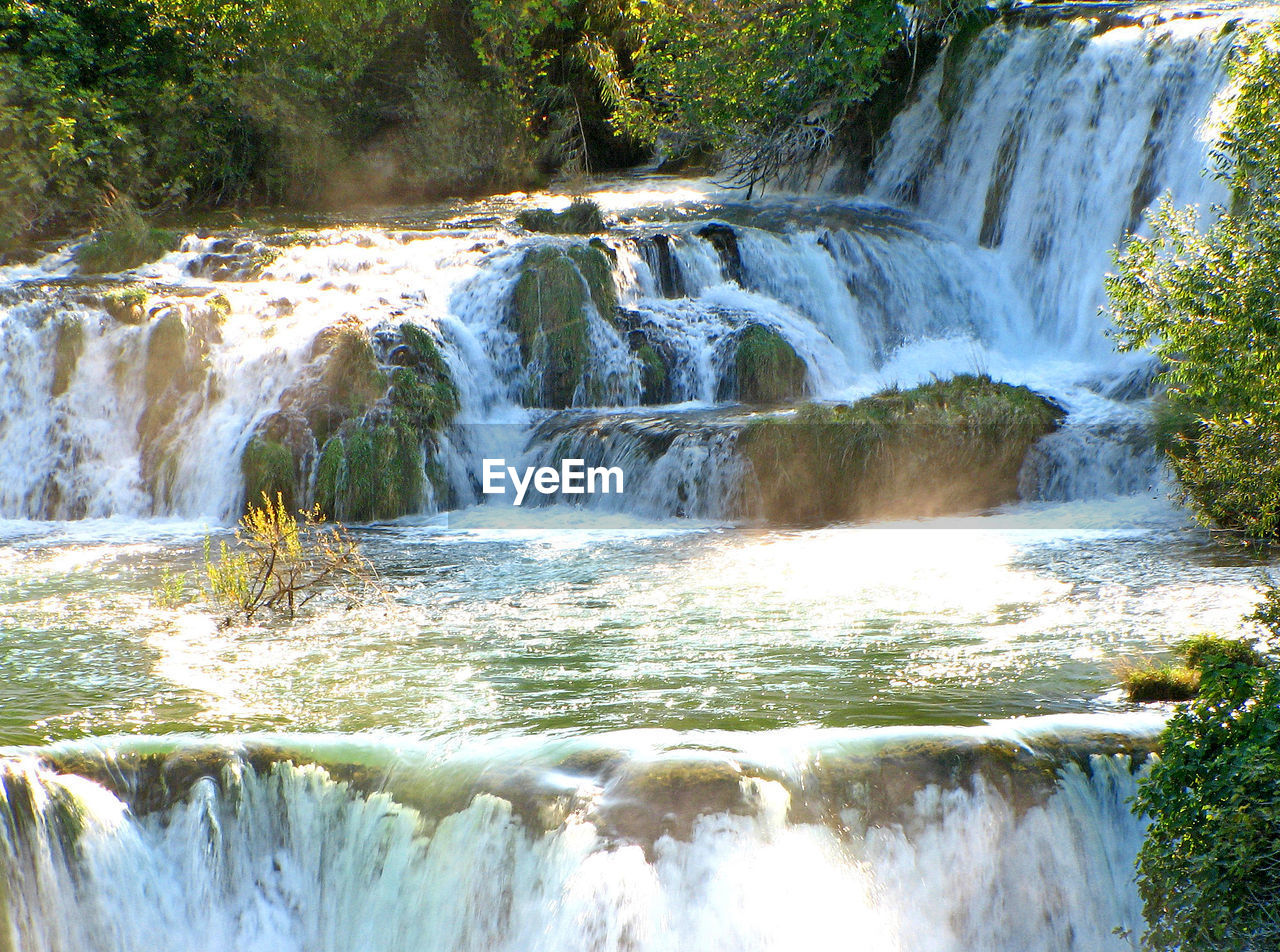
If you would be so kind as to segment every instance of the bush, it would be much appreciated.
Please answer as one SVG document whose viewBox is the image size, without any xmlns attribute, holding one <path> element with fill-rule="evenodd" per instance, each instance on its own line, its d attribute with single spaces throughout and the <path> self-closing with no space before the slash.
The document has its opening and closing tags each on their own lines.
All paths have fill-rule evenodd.
<svg viewBox="0 0 1280 952">
<path fill-rule="evenodd" d="M 1160 442 L 1190 504 L 1201 519 L 1213 527 L 1248 540 L 1280 537 L 1280 316 L 1280 287 L 1274 279 L 1280 268 L 1280 136 L 1280 91 L 1273 79 L 1280 71 L 1280 24 L 1253 38 L 1236 56 L 1232 73 L 1240 89 L 1219 147 L 1217 174 L 1234 190 L 1232 207 L 1210 209 L 1208 229 L 1200 231 L 1195 209 L 1177 210 L 1165 202 L 1151 218 L 1151 238 L 1134 238 L 1116 257 L 1116 273 L 1106 279 L 1114 318 L 1120 330 L 1122 350 L 1152 345 L 1168 369 L 1161 375 L 1170 390 L 1158 416 Z"/>
<path fill-rule="evenodd" d="M 103 227 L 96 231 L 76 250 L 75 257 L 81 272 L 98 273 L 125 271 L 157 259 L 177 247 L 178 238 L 173 232 L 150 226 L 128 200 L 118 200 L 106 213 Z"/>
<path fill-rule="evenodd" d="M 261 612 L 268 611 L 293 619 L 297 610 L 321 592 L 334 588 L 350 592 L 372 585 L 371 568 L 360 555 L 356 543 L 341 525 L 326 525 L 318 511 L 304 512 L 300 521 L 277 496 L 274 501 L 264 495 L 261 505 L 251 505 L 236 531 L 234 548 L 223 541 L 214 559 L 208 539 L 205 545 L 206 598 L 227 613 L 227 622 L 240 618 L 249 623 Z"/>
<path fill-rule="evenodd" d="M 1139 886 L 1148 927 L 1143 943 L 1147 949 L 1186 952 L 1259 952 L 1280 947 L 1280 670 L 1231 642 L 1200 638 L 1185 652 L 1196 657 L 1202 669 L 1199 697 L 1170 718 L 1161 738 L 1161 757 L 1140 785 L 1133 809 L 1152 820 L 1138 858 Z"/>
</svg>

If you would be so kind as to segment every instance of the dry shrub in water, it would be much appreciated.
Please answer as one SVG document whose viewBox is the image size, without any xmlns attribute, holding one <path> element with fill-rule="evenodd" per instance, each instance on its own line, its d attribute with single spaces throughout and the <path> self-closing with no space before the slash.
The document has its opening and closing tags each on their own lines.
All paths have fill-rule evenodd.
<svg viewBox="0 0 1280 952">
<path fill-rule="evenodd" d="M 273 500 L 263 493 L 262 505 L 251 506 L 240 522 L 233 547 L 222 541 L 216 558 L 211 555 L 211 544 L 206 539 L 205 566 L 208 599 L 227 613 L 226 623 L 242 617 L 248 623 L 263 610 L 293 619 L 297 610 L 326 589 L 351 593 L 376 586 L 373 568 L 360 554 L 357 545 L 344 526 L 326 523 L 318 507 L 295 516 L 284 504 L 281 494 Z"/>
</svg>

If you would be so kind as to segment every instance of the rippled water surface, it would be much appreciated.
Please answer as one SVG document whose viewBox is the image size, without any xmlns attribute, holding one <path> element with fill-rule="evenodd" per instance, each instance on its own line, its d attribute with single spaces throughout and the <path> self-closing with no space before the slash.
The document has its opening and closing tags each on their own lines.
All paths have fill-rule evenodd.
<svg viewBox="0 0 1280 952">
<path fill-rule="evenodd" d="M 1159 652 L 1196 631 L 1237 629 L 1263 577 L 1264 565 L 1219 550 L 1160 500 L 1136 500 L 1020 509 L 983 517 L 906 524 L 782 531 L 533 512 L 519 523 L 480 509 L 435 523 L 367 528 L 358 534 L 384 581 L 386 595 L 357 605 L 324 603 L 298 623 L 220 629 L 200 605 L 164 610 L 152 602 L 162 565 L 199 568 L 204 529 L 188 524 L 106 522 L 51 526 L 8 524 L 0 554 L 0 681 L 5 697 L 0 742 L 21 743 L 117 731 L 269 729 L 390 731 L 419 737 L 482 732 L 584 732 L 629 728 L 757 730 L 779 727 L 978 723 L 989 718 L 1115 708 L 1118 661 Z"/>
</svg>

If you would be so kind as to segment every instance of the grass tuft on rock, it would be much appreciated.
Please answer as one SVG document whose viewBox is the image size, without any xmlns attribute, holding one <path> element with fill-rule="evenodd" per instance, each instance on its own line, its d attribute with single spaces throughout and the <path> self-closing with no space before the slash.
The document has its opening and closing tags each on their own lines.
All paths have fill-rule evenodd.
<svg viewBox="0 0 1280 952">
<path fill-rule="evenodd" d="M 1121 672 L 1127 698 L 1134 703 L 1174 702 L 1187 701 L 1197 696 L 1201 676 L 1199 671 L 1180 664 L 1152 664 L 1130 668 Z"/>
<path fill-rule="evenodd" d="M 1204 671 L 1208 665 L 1234 667 L 1260 667 L 1266 661 L 1253 646 L 1244 640 L 1216 635 L 1205 634 L 1191 637 L 1174 651 L 1181 663 L 1156 662 L 1123 664 L 1120 669 L 1121 680 L 1129 700 L 1137 703 L 1186 701 L 1197 697 Z"/>
<path fill-rule="evenodd" d="M 81 273 L 111 273 L 128 270 L 157 259 L 176 248 L 179 238 L 174 232 L 150 226 L 131 203 L 121 199 L 107 211 L 102 224 L 75 252 L 75 259 Z"/>
<path fill-rule="evenodd" d="M 594 201 L 582 199 L 574 199 L 566 210 L 558 212 L 546 208 L 524 209 L 515 216 L 517 224 L 529 231 L 551 234 L 576 234 L 580 235 L 600 233 L 606 229 L 600 208 Z"/>
</svg>

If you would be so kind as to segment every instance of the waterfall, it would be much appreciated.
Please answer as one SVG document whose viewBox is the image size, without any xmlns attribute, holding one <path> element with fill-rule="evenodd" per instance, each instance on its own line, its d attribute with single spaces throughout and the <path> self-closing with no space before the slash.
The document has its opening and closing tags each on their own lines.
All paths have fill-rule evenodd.
<svg viewBox="0 0 1280 952">
<path fill-rule="evenodd" d="M 314 342 L 328 328 L 352 320 L 380 342 L 409 321 L 438 341 L 459 396 L 458 424 L 431 451 L 448 481 L 447 505 L 480 503 L 480 460 L 488 455 L 550 461 L 566 436 L 594 408 L 592 431 L 636 467 L 634 510 L 652 515 L 731 515 L 741 484 L 722 426 L 699 414 L 735 408 L 733 366 L 739 339 L 754 327 L 778 334 L 805 364 L 804 398 L 841 401 L 961 372 L 980 372 L 1045 393 L 1070 411 L 1066 427 L 1034 452 L 1022 482 L 1025 497 L 1064 500 L 1146 490 L 1158 476 L 1144 425 L 1147 390 L 1125 385 L 1152 372 L 1149 358 L 1114 354 L 1101 308 L 1109 252 L 1159 194 L 1204 205 L 1223 198 L 1221 186 L 1205 174 L 1229 48 L 1242 14 L 1218 13 L 1139 26 L 1066 19 L 1039 25 L 1004 19 L 942 57 L 892 126 L 862 197 L 794 197 L 749 203 L 715 192 L 701 200 L 619 207 L 616 192 L 617 225 L 602 239 L 529 235 L 497 213 L 423 226 L 336 225 L 298 233 L 237 232 L 190 234 L 179 250 L 128 275 L 94 279 L 76 275 L 71 246 L 32 266 L 0 267 L 0 517 L 52 519 L 116 516 L 233 520 L 244 501 L 240 457 L 259 426 L 288 416 L 299 392 L 321 372 Z M 556 369 L 522 342 L 513 314 L 520 277 L 539 256 L 564 256 L 589 292 L 598 280 L 579 259 L 600 254 L 613 284 L 586 302 L 582 365 Z M 160 325 L 180 329 L 181 371 L 148 371 Z M 301 430 L 294 447 L 304 491 L 313 480 L 320 443 Z M 675 440 L 622 449 L 662 413 Z M 121 307 L 120 291 L 141 282 L 146 303 Z"/>
<path fill-rule="evenodd" d="M 140 948 L 282 950 L 458 950 L 813 949 L 859 947 L 886 952 L 1118 950 L 1136 947 L 1112 930 L 1140 928 L 1140 907 L 1131 869 L 1144 827 L 1126 805 L 1136 786 L 1128 753 L 1053 759 L 1054 729 L 898 736 L 876 729 L 821 739 L 809 765 L 750 762 L 744 753 L 684 754 L 528 745 L 470 768 L 366 744 L 354 762 L 278 739 L 242 754 L 180 748 L 165 752 L 54 749 L 10 756 L 0 766 L 0 859 L 8 886 L 0 944 L 29 952 L 124 952 Z M 95 772 L 114 789 L 54 766 L 60 761 Z M 186 756 L 202 764 L 178 787 Z M 1092 731 L 1067 728 L 1068 745 L 1088 739 Z M 957 758 L 975 772 L 947 779 Z M 1126 748 L 1151 731 L 1110 739 Z M 916 765 L 893 782 L 893 764 Z"/>
<path fill-rule="evenodd" d="M 1235 41 L 1239 16 L 1224 15 L 1172 20 L 1150 27 L 1124 25 L 1106 29 L 1089 19 L 1063 20 L 1040 26 L 1001 22 L 982 31 L 953 63 L 945 59 L 924 78 L 917 102 L 897 118 L 872 172 L 868 196 L 907 205 L 969 243 L 994 250 L 1013 284 L 1022 290 L 1033 320 L 1019 331 L 1044 346 L 1100 356 L 1111 350 L 1097 311 L 1104 302 L 1100 277 L 1110 265 L 1109 252 L 1127 233 L 1143 227 L 1142 212 L 1159 196 L 1168 192 L 1176 203 L 1208 205 L 1227 197 L 1222 185 L 1204 174 L 1216 134 L 1213 104 L 1225 81 L 1225 58 Z"/>
</svg>

